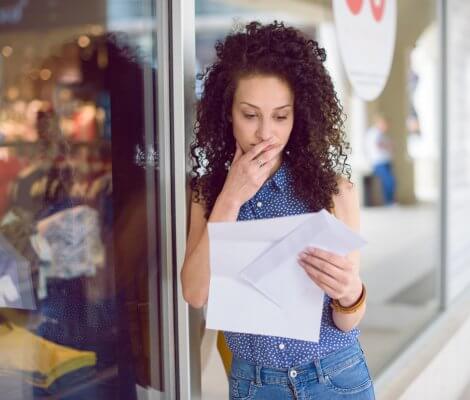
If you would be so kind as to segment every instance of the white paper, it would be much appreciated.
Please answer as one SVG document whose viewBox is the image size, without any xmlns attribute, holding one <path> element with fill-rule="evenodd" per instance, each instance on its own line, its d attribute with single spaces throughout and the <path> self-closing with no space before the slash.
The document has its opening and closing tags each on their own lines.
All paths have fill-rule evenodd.
<svg viewBox="0 0 470 400">
<path fill-rule="evenodd" d="M 206 327 L 212 329 L 286 337 L 317 342 L 319 338 L 324 293 L 297 263 L 297 255 L 309 245 L 344 255 L 364 245 L 365 241 L 341 222 L 323 209 L 321 212 L 286 217 L 226 223 L 209 223 L 210 255 L 211 276 L 209 292 Z"/>
</svg>

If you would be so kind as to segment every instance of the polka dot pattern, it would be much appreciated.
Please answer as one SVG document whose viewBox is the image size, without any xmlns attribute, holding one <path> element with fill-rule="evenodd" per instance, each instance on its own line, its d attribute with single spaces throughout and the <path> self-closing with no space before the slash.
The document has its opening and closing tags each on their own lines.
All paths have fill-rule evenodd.
<svg viewBox="0 0 470 400">
<path fill-rule="evenodd" d="M 355 343 L 360 333 L 358 329 L 354 329 L 348 332 L 343 332 L 336 327 L 332 319 L 331 298 L 325 294 L 324 300 L 319 342 L 313 342 L 272 336 L 249 334 L 233 332 L 224 332 L 227 343 L 234 356 L 255 363 L 274 368 L 286 368 L 310 362 L 314 359 L 322 358 L 330 353 Z M 281 166 L 270 179 L 266 181 L 253 198 L 248 201 L 241 207 L 238 218 L 239 221 L 295 215 L 310 212 L 308 206 L 294 195 L 293 180 L 286 161 L 284 161 Z"/>
</svg>

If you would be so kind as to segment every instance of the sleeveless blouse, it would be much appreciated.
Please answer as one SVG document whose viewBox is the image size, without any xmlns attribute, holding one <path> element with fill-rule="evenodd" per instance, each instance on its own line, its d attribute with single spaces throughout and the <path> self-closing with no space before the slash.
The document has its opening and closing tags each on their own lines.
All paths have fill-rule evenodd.
<svg viewBox="0 0 470 400">
<path fill-rule="evenodd" d="M 287 368 L 311 362 L 312 360 L 322 358 L 333 352 L 356 343 L 360 331 L 356 328 L 348 332 L 344 332 L 337 328 L 332 320 L 331 298 L 325 293 L 324 300 L 319 342 L 315 342 L 272 336 L 240 333 L 225 331 L 224 335 L 228 346 L 235 357 L 260 365 L 277 368 Z M 310 212 L 308 206 L 295 196 L 293 188 L 293 178 L 289 170 L 288 163 L 285 159 L 278 170 L 266 181 L 253 198 L 242 205 L 237 220 L 239 221 L 287 216 L 301 214 Z"/>
</svg>

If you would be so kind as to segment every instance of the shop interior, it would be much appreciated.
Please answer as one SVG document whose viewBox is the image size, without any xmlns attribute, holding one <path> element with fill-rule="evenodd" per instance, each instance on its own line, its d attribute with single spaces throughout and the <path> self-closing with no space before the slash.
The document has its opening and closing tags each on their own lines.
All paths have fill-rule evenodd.
<svg viewBox="0 0 470 400">
<path fill-rule="evenodd" d="M 158 168 L 155 115 L 156 60 L 154 56 L 154 13 L 146 2 L 129 12 L 122 4 L 86 1 L 69 7 L 64 4 L 18 4 L 21 21 L 6 21 L 0 40 L 0 264 L 1 275 L 0 294 L 0 387 L 4 398 L 11 400 L 40 398 L 83 399 L 145 398 L 146 388 L 163 392 L 162 338 L 160 334 L 161 310 L 159 302 L 150 302 L 149 297 L 159 290 L 158 216 L 148 229 L 143 229 L 158 207 L 158 197 L 152 209 L 148 208 L 149 196 L 159 189 L 155 172 Z M 2 15 L 14 17 L 13 8 L 6 7 Z"/>
</svg>

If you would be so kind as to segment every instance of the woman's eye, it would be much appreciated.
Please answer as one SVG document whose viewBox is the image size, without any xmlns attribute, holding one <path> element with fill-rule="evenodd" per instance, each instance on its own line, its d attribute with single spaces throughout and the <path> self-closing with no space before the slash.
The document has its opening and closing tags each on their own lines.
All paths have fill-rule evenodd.
<svg viewBox="0 0 470 400">
<path fill-rule="evenodd" d="M 287 119 L 287 116 L 277 116 L 276 119 L 279 120 L 283 120 Z"/>
<path fill-rule="evenodd" d="M 245 118 L 252 119 L 252 118 L 256 117 L 256 114 L 244 114 Z"/>
</svg>

